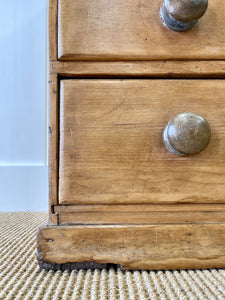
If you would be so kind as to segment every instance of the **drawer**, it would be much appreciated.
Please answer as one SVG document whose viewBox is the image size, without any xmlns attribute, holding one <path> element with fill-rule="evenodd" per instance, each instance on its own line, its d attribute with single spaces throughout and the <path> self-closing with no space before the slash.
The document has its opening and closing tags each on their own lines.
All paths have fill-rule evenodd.
<svg viewBox="0 0 225 300">
<path fill-rule="evenodd" d="M 140 80 L 132 79 L 128 80 L 90 79 L 69 79 L 60 81 L 60 113 L 59 170 L 59 204 L 126 204 L 221 203 L 225 203 L 225 108 L 224 104 L 225 90 L 225 80 L 164 80 L 152 79 Z M 168 121 L 172 119 L 178 114 L 183 112 L 193 112 L 201 115 L 208 121 L 211 128 L 211 139 L 209 144 L 202 152 L 192 155 L 180 156 L 168 151 L 163 142 L 163 133 Z"/>
<path fill-rule="evenodd" d="M 59 0 L 58 25 L 58 58 L 61 60 L 164 60 L 206 60 L 225 59 L 225 6 L 223 0 L 215 0 L 209 1 L 209 6 L 204 16 L 199 20 L 198 24 L 189 31 L 183 32 L 177 32 L 170 30 L 163 25 L 159 15 L 160 7 L 163 1 L 161 0 L 148 1 L 144 0 L 128 0 L 124 1 L 120 0 Z"/>
</svg>

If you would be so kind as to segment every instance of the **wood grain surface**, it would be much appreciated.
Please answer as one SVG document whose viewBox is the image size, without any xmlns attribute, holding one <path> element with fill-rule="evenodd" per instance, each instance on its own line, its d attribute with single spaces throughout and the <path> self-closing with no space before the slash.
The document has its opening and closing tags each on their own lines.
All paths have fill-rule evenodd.
<svg viewBox="0 0 225 300">
<path fill-rule="evenodd" d="M 100 213 L 110 212 L 113 214 L 120 212 L 175 212 L 173 213 L 180 212 L 214 212 L 221 211 L 221 212 L 225 211 L 225 204 L 162 204 L 164 205 L 158 204 L 143 204 L 127 205 L 129 204 L 123 205 L 112 205 L 114 204 L 106 205 L 83 205 L 55 205 L 55 212 L 72 213 L 95 212 L 102 212 Z"/>
<path fill-rule="evenodd" d="M 57 60 L 58 56 L 58 0 L 48 0 L 48 59 L 49 61 L 53 60 Z"/>
<path fill-rule="evenodd" d="M 194 223 L 198 224 L 205 223 L 223 223 L 225 219 L 225 205 L 221 204 L 175 204 L 165 205 L 167 204 L 159 205 L 140 205 L 135 205 L 59 205 L 54 207 L 55 212 L 57 212 L 59 217 L 59 225 L 86 224 L 160 224 L 181 224 Z"/>
<path fill-rule="evenodd" d="M 225 145 L 225 109 L 224 105 L 225 85 L 223 80 L 62 80 L 60 90 L 60 152 L 59 185 L 59 204 L 110 204 L 173 203 L 225 203 L 225 157 L 224 153 Z M 197 112 L 208 120 L 212 131 L 211 141 L 206 149 L 199 154 L 185 157 L 179 156 L 168 152 L 163 143 L 163 131 L 168 121 L 181 112 L 186 111 Z"/>
<path fill-rule="evenodd" d="M 48 87 L 49 98 L 48 101 L 48 163 L 49 193 L 49 224 L 58 224 L 58 215 L 54 213 L 54 209 L 53 206 L 58 204 L 58 176 L 59 178 L 58 169 L 59 138 L 58 131 L 59 133 L 58 115 L 59 111 L 58 110 L 58 93 L 59 95 L 58 86 L 58 78 L 56 74 L 54 74 L 49 76 Z"/>
<path fill-rule="evenodd" d="M 53 263 L 60 264 L 78 262 L 113 263 L 121 265 L 123 269 L 177 269 L 200 268 L 221 268 L 225 267 L 225 257 L 224 253 L 225 235 L 225 224 L 192 224 L 182 225 L 178 224 L 176 225 L 130 225 L 122 226 L 118 225 L 90 226 L 44 226 L 39 229 L 37 242 L 38 252 L 38 260 L 47 263 Z"/>
<path fill-rule="evenodd" d="M 59 225 L 88 224 L 132 224 L 189 224 L 194 223 L 198 224 L 215 223 L 224 223 L 225 217 L 225 206 L 220 204 L 215 205 L 211 204 L 191 204 L 167 205 L 162 205 L 78 205 L 68 206 L 60 205 L 55 207 L 55 212 L 58 212 L 59 220 Z"/>
<path fill-rule="evenodd" d="M 60 60 L 169 60 L 206 60 L 225 59 L 225 6 L 223 0 L 217 0 L 209 1 L 208 9 L 206 13 L 195 27 L 190 31 L 181 33 L 170 30 L 163 25 L 159 15 L 160 6 L 163 0 L 145 1 L 147 0 L 129 0 L 125 1 L 119 0 L 76 0 L 59 0 L 58 33 L 58 56 Z"/>
<path fill-rule="evenodd" d="M 50 74 L 57 74 L 65 78 L 91 77 L 92 78 L 113 78 L 117 77 L 122 78 L 126 78 L 133 77 L 138 78 L 142 77 L 151 78 L 216 78 L 225 78 L 225 61 L 153 61 L 134 61 L 126 62 L 122 61 L 104 62 L 96 62 L 92 61 L 86 62 L 74 62 L 52 61 L 50 63 Z"/>
</svg>

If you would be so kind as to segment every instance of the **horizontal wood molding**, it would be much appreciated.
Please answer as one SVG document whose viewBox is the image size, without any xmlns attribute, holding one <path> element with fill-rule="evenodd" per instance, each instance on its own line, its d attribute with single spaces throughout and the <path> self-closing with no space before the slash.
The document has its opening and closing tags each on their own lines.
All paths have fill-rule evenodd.
<svg viewBox="0 0 225 300">
<path fill-rule="evenodd" d="M 44 226 L 39 228 L 37 240 L 38 254 L 38 258 L 39 262 L 59 264 L 67 263 L 80 262 L 111 263 L 121 265 L 124 270 L 129 269 L 177 269 L 200 268 L 221 268 L 225 267 L 225 256 L 224 252 L 225 236 L 225 223 L 221 224 L 189 224 L 183 225 L 179 224 L 175 225 L 130 225 L 86 226 Z"/>
<path fill-rule="evenodd" d="M 136 204 L 134 205 L 58 205 L 54 206 L 54 210 L 59 213 L 64 212 L 64 213 L 73 212 L 77 213 L 84 212 L 120 212 L 124 211 L 129 212 L 144 212 L 142 211 L 150 212 L 154 211 L 163 212 L 171 211 L 174 212 L 178 212 L 182 211 L 186 212 L 191 211 L 191 212 L 200 211 L 225 211 L 225 204 L 165 204 L 161 205 L 153 204 Z"/>
<path fill-rule="evenodd" d="M 54 211 L 58 213 L 59 221 L 59 225 L 72 224 L 160 224 L 197 223 L 195 224 L 204 223 L 223 223 L 225 219 L 225 205 L 203 204 L 189 204 L 191 205 L 182 204 L 180 205 L 70 205 L 66 206 L 66 205 L 55 206 Z"/>
<path fill-rule="evenodd" d="M 128 62 L 130 61 L 114 62 L 62 62 L 53 60 L 49 62 L 49 70 L 50 74 L 58 74 L 63 77 L 80 77 L 91 76 L 124 77 L 156 77 L 177 78 L 182 77 L 187 78 L 191 77 L 192 78 L 215 77 L 220 78 L 225 77 L 225 61 L 140 61 Z"/>
</svg>

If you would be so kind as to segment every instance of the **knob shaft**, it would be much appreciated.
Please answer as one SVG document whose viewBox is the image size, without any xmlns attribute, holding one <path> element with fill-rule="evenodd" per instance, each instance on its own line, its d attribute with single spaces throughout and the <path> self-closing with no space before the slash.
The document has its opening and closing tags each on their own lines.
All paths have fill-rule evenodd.
<svg viewBox="0 0 225 300">
<path fill-rule="evenodd" d="M 199 18 L 203 16 L 207 9 L 208 5 L 208 0 L 164 0 L 164 1 L 161 7 L 160 13 L 163 23 L 170 29 L 177 31 L 185 31 L 190 29 L 197 23 Z"/>
<path fill-rule="evenodd" d="M 211 130 L 209 125 L 207 121 L 201 116 L 197 114 L 189 112 L 179 114 L 168 123 L 164 131 L 163 137 L 164 143 L 166 147 L 170 152 L 180 155 L 186 155 L 195 154 L 200 152 L 206 148 L 210 140 L 211 134 Z"/>
</svg>

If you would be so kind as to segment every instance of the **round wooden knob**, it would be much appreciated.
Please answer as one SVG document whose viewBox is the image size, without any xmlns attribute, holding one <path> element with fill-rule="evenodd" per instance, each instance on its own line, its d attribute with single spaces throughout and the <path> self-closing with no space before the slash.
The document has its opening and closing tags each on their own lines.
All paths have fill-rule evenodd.
<svg viewBox="0 0 225 300">
<path fill-rule="evenodd" d="M 207 121 L 201 116 L 197 114 L 189 112 L 179 114 L 168 123 L 164 131 L 163 137 L 166 148 L 171 152 L 180 155 L 186 155 L 195 154 L 200 152 L 206 148 L 210 140 L 211 134 L 211 130 L 209 125 Z"/>
<path fill-rule="evenodd" d="M 164 1 L 161 7 L 160 13 L 163 23 L 169 28 L 176 31 L 185 31 L 191 29 L 197 22 L 200 17 L 203 16 L 207 9 L 208 5 L 208 0 L 164 0 Z"/>
</svg>

